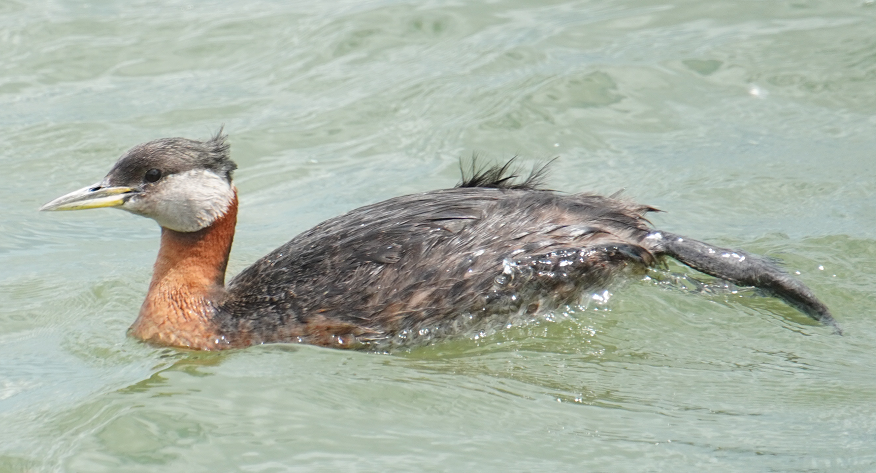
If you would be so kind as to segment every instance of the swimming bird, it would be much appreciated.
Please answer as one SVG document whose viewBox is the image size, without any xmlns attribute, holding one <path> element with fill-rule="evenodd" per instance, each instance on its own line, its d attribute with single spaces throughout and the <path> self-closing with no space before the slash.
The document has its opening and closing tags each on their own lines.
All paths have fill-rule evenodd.
<svg viewBox="0 0 876 473">
<path fill-rule="evenodd" d="M 817 320 L 841 331 L 829 311 L 806 286 L 766 259 L 737 250 L 726 249 L 652 228 L 644 215 L 656 209 L 615 198 L 589 194 L 562 194 L 541 188 L 544 168 L 534 170 L 527 178 L 517 181 L 510 164 L 473 171 L 454 188 L 401 196 L 350 211 L 307 230 L 259 260 L 225 284 L 225 273 L 236 225 L 239 198 L 231 177 L 237 166 L 230 158 L 227 136 L 220 132 L 205 141 L 169 137 L 137 145 L 123 155 L 100 182 L 57 198 L 40 210 L 72 210 L 114 207 L 155 220 L 161 226 L 161 242 L 146 298 L 129 333 L 152 344 L 203 350 L 238 348 L 263 343 L 294 342 L 344 348 L 408 344 L 459 332 L 490 321 L 535 314 L 578 301 L 586 294 L 604 288 L 614 276 L 628 268 L 649 268 L 669 257 L 702 272 L 739 285 L 760 287 Z"/>
</svg>

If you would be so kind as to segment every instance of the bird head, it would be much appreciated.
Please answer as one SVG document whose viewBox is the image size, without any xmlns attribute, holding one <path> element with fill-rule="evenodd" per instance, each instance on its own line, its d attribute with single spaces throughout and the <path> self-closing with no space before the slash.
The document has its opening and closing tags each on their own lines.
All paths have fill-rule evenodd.
<svg viewBox="0 0 876 473">
<path fill-rule="evenodd" d="M 48 211 L 65 210 L 78 210 L 107 207 L 114 207 L 153 219 L 162 227 L 181 232 L 194 232 L 208 226 L 225 213 L 236 195 L 231 178 L 236 165 L 229 157 L 229 145 L 221 131 L 205 142 L 181 138 L 164 138 L 137 145 L 124 154 L 101 181 L 62 196 L 44 205 L 40 210 Z"/>
</svg>

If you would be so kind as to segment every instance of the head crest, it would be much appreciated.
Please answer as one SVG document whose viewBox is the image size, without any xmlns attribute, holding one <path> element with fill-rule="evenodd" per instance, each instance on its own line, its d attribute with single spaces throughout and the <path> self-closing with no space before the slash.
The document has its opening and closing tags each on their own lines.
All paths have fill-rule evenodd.
<svg viewBox="0 0 876 473">
<path fill-rule="evenodd" d="M 236 163 L 231 160 L 229 152 L 231 146 L 227 142 L 228 134 L 223 134 L 224 125 L 209 140 L 204 143 L 206 154 L 207 166 L 226 176 L 230 182 L 233 171 L 237 169 Z"/>
</svg>

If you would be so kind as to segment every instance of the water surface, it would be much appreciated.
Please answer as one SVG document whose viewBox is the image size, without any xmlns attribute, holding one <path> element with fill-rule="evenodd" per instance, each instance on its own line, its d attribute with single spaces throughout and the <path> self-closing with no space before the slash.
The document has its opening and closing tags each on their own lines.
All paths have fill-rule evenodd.
<svg viewBox="0 0 876 473">
<path fill-rule="evenodd" d="M 0 471 L 872 471 L 876 462 L 876 357 L 872 311 L 876 281 L 876 27 L 873 1 L 542 1 L 130 2 L 0 2 L 0 207 Z M 124 336 L 144 296 L 158 242 L 155 223 L 113 210 L 39 215 L 38 206 L 61 194 L 99 180 L 124 149 L 165 135 L 205 139 L 223 125 L 230 135 L 242 205 L 229 272 L 234 274 L 290 237 L 333 215 L 392 196 L 449 186 L 458 181 L 458 160 L 476 154 L 499 161 L 517 155 L 526 166 L 557 157 L 548 184 L 562 191 L 616 192 L 666 211 L 651 218 L 658 228 L 779 258 L 824 300 L 847 332 L 840 338 L 782 303 L 749 291 L 707 296 L 638 279 L 612 288 L 609 298 L 483 337 L 465 337 L 391 355 L 348 352 L 302 346 L 267 346 L 220 354 L 197 354 L 150 347 Z"/>
</svg>

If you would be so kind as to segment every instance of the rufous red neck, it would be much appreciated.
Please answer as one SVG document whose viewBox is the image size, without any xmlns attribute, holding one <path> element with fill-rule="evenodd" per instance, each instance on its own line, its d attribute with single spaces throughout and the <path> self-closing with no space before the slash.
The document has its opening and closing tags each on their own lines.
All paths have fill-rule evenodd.
<svg viewBox="0 0 876 473">
<path fill-rule="evenodd" d="M 162 228 L 161 243 L 148 293 L 137 319 L 131 327 L 131 333 L 138 338 L 158 344 L 197 349 L 222 349 L 227 342 L 221 337 L 213 320 L 215 304 L 223 294 L 225 273 L 234 235 L 238 208 L 236 191 L 225 213 L 204 229 L 188 233 Z"/>
</svg>

